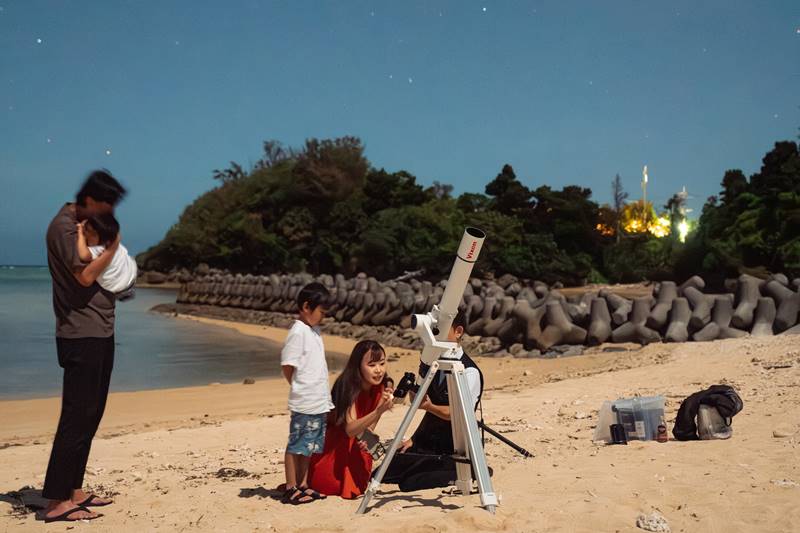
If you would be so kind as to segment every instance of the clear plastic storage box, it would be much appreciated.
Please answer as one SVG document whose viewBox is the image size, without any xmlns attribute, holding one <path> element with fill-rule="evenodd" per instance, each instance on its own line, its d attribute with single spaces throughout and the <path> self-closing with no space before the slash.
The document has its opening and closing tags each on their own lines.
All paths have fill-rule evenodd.
<svg viewBox="0 0 800 533">
<path fill-rule="evenodd" d="M 617 424 L 623 425 L 628 440 L 656 440 L 659 423 L 664 415 L 665 399 L 663 395 L 653 397 L 639 397 L 628 399 L 620 399 L 613 402 L 610 408 Z"/>
</svg>

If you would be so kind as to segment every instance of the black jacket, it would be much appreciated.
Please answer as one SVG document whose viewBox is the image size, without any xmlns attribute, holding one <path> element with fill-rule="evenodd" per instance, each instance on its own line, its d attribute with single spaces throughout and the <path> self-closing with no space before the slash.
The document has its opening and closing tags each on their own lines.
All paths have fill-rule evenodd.
<svg viewBox="0 0 800 533">
<path fill-rule="evenodd" d="M 680 406 L 672 433 L 677 440 L 698 440 L 697 427 L 695 421 L 700 405 L 708 405 L 716 408 L 720 415 L 728 421 L 743 408 L 743 402 L 734 389 L 726 385 L 714 385 L 705 390 L 694 393 L 685 399 Z"/>
</svg>

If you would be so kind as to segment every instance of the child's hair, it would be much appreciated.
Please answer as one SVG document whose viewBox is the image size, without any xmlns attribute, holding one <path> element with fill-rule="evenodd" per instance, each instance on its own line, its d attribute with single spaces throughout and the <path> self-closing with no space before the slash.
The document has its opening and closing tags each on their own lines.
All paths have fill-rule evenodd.
<svg viewBox="0 0 800 533">
<path fill-rule="evenodd" d="M 108 213 L 109 214 L 96 215 L 89 218 L 87 222 L 95 231 L 98 235 L 100 244 L 107 245 L 113 242 L 116 238 L 119 232 L 120 227 L 118 222 L 112 214 Z"/>
<path fill-rule="evenodd" d="M 451 329 L 455 329 L 460 326 L 465 330 L 467 325 L 466 322 L 466 314 L 464 309 L 460 308 L 459 309 L 451 325 Z"/>
<path fill-rule="evenodd" d="M 330 293 L 326 287 L 320 283 L 316 282 L 312 282 L 301 289 L 297 294 L 296 301 L 298 309 L 302 310 L 305 303 L 308 303 L 310 311 L 312 311 L 321 305 L 327 305 L 328 301 L 330 298 Z"/>
<path fill-rule="evenodd" d="M 111 174 L 108 170 L 102 169 L 91 172 L 78 192 L 76 196 L 77 204 L 85 207 L 86 198 L 90 197 L 96 201 L 101 202 L 105 202 L 113 206 L 117 204 L 125 195 L 127 191 Z"/>
<path fill-rule="evenodd" d="M 345 367 L 340 375 L 336 379 L 331 392 L 334 409 L 335 425 L 340 425 L 345 422 L 348 411 L 362 389 L 362 378 L 360 368 L 361 362 L 365 355 L 369 354 L 369 362 L 379 361 L 386 354 L 383 348 L 378 342 L 371 340 L 362 340 L 355 345 Z"/>
</svg>

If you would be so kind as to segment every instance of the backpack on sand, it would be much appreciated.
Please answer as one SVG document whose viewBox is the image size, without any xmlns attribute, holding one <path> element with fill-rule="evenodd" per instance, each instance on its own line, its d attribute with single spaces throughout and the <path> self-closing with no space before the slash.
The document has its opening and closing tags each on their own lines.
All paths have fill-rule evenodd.
<svg viewBox="0 0 800 533">
<path fill-rule="evenodd" d="M 672 432 L 675 438 L 682 441 L 691 440 L 699 440 L 698 429 L 695 422 L 701 406 L 707 406 L 715 409 L 726 425 L 730 426 L 734 415 L 741 411 L 743 407 L 743 401 L 732 387 L 725 385 L 714 385 L 705 390 L 697 392 L 689 396 L 681 403 Z M 726 438 L 731 435 L 729 430 L 726 436 L 720 438 Z"/>
</svg>

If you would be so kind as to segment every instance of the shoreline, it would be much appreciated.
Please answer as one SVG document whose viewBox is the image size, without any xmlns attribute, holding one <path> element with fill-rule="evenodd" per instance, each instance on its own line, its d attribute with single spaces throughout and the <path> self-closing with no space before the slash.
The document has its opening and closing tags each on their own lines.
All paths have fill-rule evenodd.
<svg viewBox="0 0 800 533">
<path fill-rule="evenodd" d="M 227 419 L 248 419 L 285 414 L 288 385 L 282 377 L 255 378 L 254 384 L 212 382 L 192 386 L 110 392 L 106 412 L 96 438 L 105 439 L 130 433 L 142 428 L 152 430 L 170 427 L 181 428 L 201 426 Z M 486 384 L 486 394 L 516 387 L 524 383 L 529 386 L 604 372 L 618 365 L 630 367 L 642 347 L 630 344 L 629 350 L 602 352 L 599 347 L 594 352 L 588 351 L 581 356 L 555 359 L 522 359 L 476 356 L 484 373 L 493 375 L 494 379 Z M 61 397 L 57 395 L 37 398 L 0 400 L 0 448 L 46 442 L 55 430 L 59 413 Z M 288 330 L 282 328 L 187 315 L 178 315 L 173 318 L 231 329 L 239 334 L 282 343 Z M 396 378 L 406 371 L 416 371 L 419 364 L 419 350 L 384 346 L 387 352 L 389 373 Z M 323 333 L 326 353 L 349 354 L 357 340 Z M 155 409 L 164 397 L 169 399 L 169 409 Z M 657 358 L 645 355 L 638 364 L 650 362 L 657 365 Z M 329 377 L 331 385 L 339 372 L 331 371 Z M 156 411 L 157 414 L 142 414 L 146 411 Z"/>
</svg>

